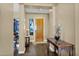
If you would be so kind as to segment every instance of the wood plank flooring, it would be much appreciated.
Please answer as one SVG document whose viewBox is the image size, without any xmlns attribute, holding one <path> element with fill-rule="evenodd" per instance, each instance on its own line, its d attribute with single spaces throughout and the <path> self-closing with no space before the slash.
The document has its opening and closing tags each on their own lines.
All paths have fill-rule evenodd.
<svg viewBox="0 0 79 59">
<path fill-rule="evenodd" d="M 31 43 L 29 48 L 27 50 L 26 54 L 23 55 L 26 56 L 47 56 L 47 44 L 43 43 L 45 44 L 37 44 L 35 45 Z M 55 53 L 51 53 L 50 51 L 49 55 L 52 56 L 52 55 L 55 56 L 57 55 Z"/>
<path fill-rule="evenodd" d="M 37 44 L 35 45 L 31 43 L 27 50 L 25 54 L 19 54 L 19 56 L 48 56 L 47 53 L 47 44 L 43 43 L 44 44 Z M 57 54 L 53 52 L 50 51 L 49 54 L 49 56 L 57 56 Z M 74 57 L 75 55 L 75 47 L 74 49 Z M 65 55 L 61 54 L 63 55 L 61 56 L 67 56 Z M 65 51 L 64 53 L 66 53 Z"/>
</svg>

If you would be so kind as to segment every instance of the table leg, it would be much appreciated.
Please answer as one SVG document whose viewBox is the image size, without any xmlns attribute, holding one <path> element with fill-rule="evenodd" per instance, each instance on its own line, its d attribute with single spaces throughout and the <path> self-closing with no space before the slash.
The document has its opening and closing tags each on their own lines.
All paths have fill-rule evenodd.
<svg viewBox="0 0 79 59">
<path fill-rule="evenodd" d="M 74 54 L 73 55 L 74 50 L 74 46 L 72 44 L 72 57 Z"/>
<path fill-rule="evenodd" d="M 62 49 L 58 48 L 58 56 L 61 56 L 61 50 Z"/>
<path fill-rule="evenodd" d="M 72 46 L 70 46 L 69 49 L 69 56 L 73 56 L 71 55 L 72 47 Z"/>
<path fill-rule="evenodd" d="M 47 54 L 49 57 L 49 42 L 47 42 Z"/>
<path fill-rule="evenodd" d="M 73 50 L 74 46 L 70 46 L 69 49 L 69 56 L 73 56 Z"/>
<path fill-rule="evenodd" d="M 30 37 L 29 36 L 28 41 L 29 43 L 28 43 L 30 47 Z"/>
</svg>

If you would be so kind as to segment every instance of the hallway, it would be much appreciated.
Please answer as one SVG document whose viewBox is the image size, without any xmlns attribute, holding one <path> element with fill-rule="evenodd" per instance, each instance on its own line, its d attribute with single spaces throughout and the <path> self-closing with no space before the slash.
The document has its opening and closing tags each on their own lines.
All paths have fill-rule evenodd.
<svg viewBox="0 0 79 59">
<path fill-rule="evenodd" d="M 62 3 L 64 4 L 60 3 L 33 3 L 35 4 L 29 3 L 22 3 L 24 4 L 18 3 L 13 3 L 9 4 L 8 2 L 8 4 L 2 3 L 4 4 L 0 4 L 0 56 L 14 56 L 14 51 L 17 50 L 17 56 L 18 54 L 25 56 L 47 56 L 47 43 L 48 43 L 47 39 L 50 38 L 56 38 L 54 37 L 59 36 L 60 38 L 60 40 L 67 42 L 73 45 L 74 45 L 74 55 L 79 56 L 79 4 L 74 3 L 70 4 L 69 2 L 68 4 Z M 30 42 L 32 42 L 25 55 L 23 55 L 25 50 L 25 43 L 26 37 L 29 37 Z M 48 48 L 52 51 L 55 49 L 51 46 L 53 45 L 49 45 Z M 64 53 L 64 55 L 66 56 L 65 54 L 68 54 L 67 52 L 65 53 L 64 48 L 62 52 L 62 57 Z M 50 52 L 50 56 L 54 55 L 54 54 Z M 55 44 L 56 46 L 61 45 L 59 44 Z M 52 43 L 55 40 L 51 40 Z M 39 43 L 41 44 L 37 44 L 35 43 Z M 40 43 L 44 43 L 45 44 L 42 44 Z M 64 45 L 66 44 L 61 44 Z M 49 48 L 51 47 L 52 49 Z M 32 44 L 33 42 L 34 44 Z"/>
</svg>

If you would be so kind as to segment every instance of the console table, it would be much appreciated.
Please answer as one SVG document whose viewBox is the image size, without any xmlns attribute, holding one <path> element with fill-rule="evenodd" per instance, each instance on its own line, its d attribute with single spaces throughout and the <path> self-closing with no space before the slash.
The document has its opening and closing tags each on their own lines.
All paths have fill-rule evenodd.
<svg viewBox="0 0 79 59">
<path fill-rule="evenodd" d="M 61 40 L 57 41 L 53 38 L 47 38 L 47 53 L 49 56 L 49 50 L 50 42 L 54 47 L 54 52 L 56 53 L 57 50 L 59 52 L 57 53 L 59 57 L 60 55 L 61 57 L 61 53 L 62 49 L 64 49 L 68 51 L 69 56 L 73 56 L 73 49 L 74 45 L 67 42 Z"/>
</svg>

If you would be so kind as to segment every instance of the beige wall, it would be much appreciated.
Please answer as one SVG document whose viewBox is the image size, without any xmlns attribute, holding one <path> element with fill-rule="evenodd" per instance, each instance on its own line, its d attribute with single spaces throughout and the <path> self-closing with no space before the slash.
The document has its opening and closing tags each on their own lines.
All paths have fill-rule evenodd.
<svg viewBox="0 0 79 59">
<path fill-rule="evenodd" d="M 26 12 L 26 28 L 29 29 L 29 18 L 31 17 L 35 20 L 37 18 L 44 18 L 44 25 L 45 23 L 44 28 L 44 34 L 45 38 L 44 36 L 46 42 L 46 38 L 48 37 L 48 14 L 27 14 Z M 33 39 L 32 41 L 34 41 L 34 37 L 35 36 L 31 36 L 31 39 Z"/>
<path fill-rule="evenodd" d="M 75 42 L 76 48 L 76 55 L 78 55 L 79 57 L 79 4 L 75 4 L 75 38 L 76 44 Z"/>
<path fill-rule="evenodd" d="M 0 4 L 0 55 L 5 55 L 5 56 L 9 55 L 13 55 L 13 4 Z"/>
<path fill-rule="evenodd" d="M 75 17 L 74 14 L 74 4 L 66 4 L 68 3 L 64 4 L 66 3 L 62 4 L 61 3 L 57 5 L 56 8 L 56 17 L 57 23 L 61 25 L 62 29 L 62 40 L 64 40 L 70 43 L 76 44 L 75 43 L 75 25 L 74 20 L 75 22 L 74 17 Z"/>
</svg>

